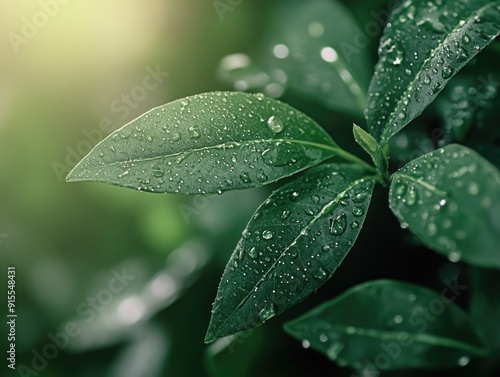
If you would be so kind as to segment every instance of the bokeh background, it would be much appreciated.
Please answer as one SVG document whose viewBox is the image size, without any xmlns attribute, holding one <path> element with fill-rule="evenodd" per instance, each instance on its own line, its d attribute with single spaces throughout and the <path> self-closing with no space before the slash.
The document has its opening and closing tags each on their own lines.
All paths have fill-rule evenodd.
<svg viewBox="0 0 500 377">
<path fill-rule="evenodd" d="M 499 334 L 498 275 L 490 271 L 479 271 L 445 260 L 419 244 L 408 232 L 403 232 L 386 207 L 386 191 L 378 189 L 362 236 L 340 269 L 319 293 L 281 317 L 237 338 L 233 345 L 207 348 L 203 342 L 219 277 L 248 219 L 273 188 L 280 185 L 202 199 L 145 193 L 104 185 L 90 183 L 66 184 L 63 176 L 104 136 L 153 107 L 192 94 L 213 90 L 254 89 L 261 85 L 255 72 L 229 72 L 227 54 L 258 52 L 272 29 L 287 23 L 286 11 L 299 1 L 242 0 L 214 2 L 210 0 L 72 1 L 0 2 L 0 250 L 2 314 L 6 312 L 6 267 L 17 266 L 17 362 L 44 377 L 74 376 L 139 377 L 176 376 L 301 376 L 330 375 L 349 376 L 351 372 L 340 368 L 312 350 L 306 350 L 281 330 L 282 323 L 357 283 L 374 278 L 395 278 L 415 282 L 439 290 L 447 279 L 459 278 L 471 287 L 458 302 L 466 308 L 474 298 L 489 309 L 480 312 L 487 333 Z M 272 86 L 264 86 L 267 93 L 289 101 L 324 125 L 343 145 L 361 155 L 350 140 L 351 122 L 363 123 L 361 114 L 336 108 L 310 96 L 302 97 L 286 91 L 286 82 L 278 76 Z M 444 122 L 438 105 L 405 131 L 394 147 L 396 165 L 436 148 L 438 144 L 431 131 Z M 386 9 L 387 1 L 343 1 L 361 26 L 373 18 L 369 12 Z M 371 38 L 364 49 L 361 64 L 372 70 L 375 62 L 378 38 Z M 495 362 L 473 362 L 469 367 L 435 374 L 465 375 L 475 368 L 493 371 Z M 490 56 L 479 61 L 498 76 L 498 46 L 484 52 Z M 498 167 L 499 147 L 493 142 L 481 148 Z M 0 344 L 6 349 L 6 328 L 2 317 Z M 0 376 L 23 375 L 9 372 L 2 357 Z M 258 81 L 231 80 L 234 75 L 248 75 Z M 404 376 L 433 375 L 429 372 L 406 371 Z M 500 338 L 494 335 L 490 341 L 498 346 Z M 37 357 L 47 351 L 53 358 Z M 322 373 L 310 370 L 314 364 Z"/>
</svg>

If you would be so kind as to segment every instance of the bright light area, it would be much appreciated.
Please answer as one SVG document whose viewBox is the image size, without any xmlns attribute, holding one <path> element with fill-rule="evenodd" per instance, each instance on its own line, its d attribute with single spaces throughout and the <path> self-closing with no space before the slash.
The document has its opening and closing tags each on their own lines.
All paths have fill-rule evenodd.
<svg viewBox="0 0 500 377">
<path fill-rule="evenodd" d="M 273 54 L 279 59 L 283 59 L 289 56 L 289 50 L 287 46 L 283 44 L 277 44 L 279 45 L 275 45 L 273 49 Z"/>
<path fill-rule="evenodd" d="M 117 315 L 119 319 L 122 323 L 130 325 L 135 323 L 142 319 L 146 313 L 146 307 L 144 303 L 140 298 L 136 296 L 131 297 L 127 298 L 120 303 L 117 308 Z"/>
<path fill-rule="evenodd" d="M 154 279 L 151 283 L 150 287 L 150 291 L 153 297 L 160 300 L 164 300 L 167 299 L 176 293 L 177 289 L 178 289 L 176 281 L 168 274 L 161 274 L 154 278 Z"/>
<path fill-rule="evenodd" d="M 226 70 L 230 70 L 242 68 L 246 67 L 250 65 L 251 61 L 247 54 L 239 53 L 238 54 L 234 54 L 227 56 L 222 59 L 220 64 L 222 69 Z"/>
<path fill-rule="evenodd" d="M 321 51 L 321 58 L 327 62 L 334 62 L 338 60 L 338 55 L 336 51 L 333 48 L 329 47 L 324 47 Z"/>
</svg>

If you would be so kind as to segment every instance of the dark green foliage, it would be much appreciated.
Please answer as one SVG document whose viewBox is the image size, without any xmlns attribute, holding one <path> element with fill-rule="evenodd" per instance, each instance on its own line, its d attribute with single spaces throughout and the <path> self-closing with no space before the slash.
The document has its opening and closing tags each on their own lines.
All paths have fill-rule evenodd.
<svg viewBox="0 0 500 377">
<path fill-rule="evenodd" d="M 434 141 L 445 146 L 417 158 L 390 175 L 387 158 L 391 155 L 389 140 L 422 113 L 430 105 L 454 75 L 498 36 L 500 29 L 500 6 L 498 1 L 474 0 L 403 1 L 394 11 L 380 41 L 379 58 L 370 87 L 365 94 L 366 58 L 349 65 L 342 51 L 355 43 L 349 30 L 356 24 L 345 8 L 333 1 L 319 1 L 290 7 L 287 25 L 278 23 L 266 48 L 275 56 L 262 59 L 262 70 L 251 64 L 233 71 L 226 65 L 223 75 L 230 82 L 245 79 L 249 90 L 277 92 L 255 84 L 262 73 L 271 78 L 278 72 L 289 80 L 289 90 L 326 107 L 357 115 L 364 109 L 369 132 L 354 124 L 354 139 L 372 159 L 374 167 L 340 147 L 314 120 L 288 105 L 260 94 L 217 92 L 188 97 L 154 109 L 114 132 L 90 152 L 70 174 L 67 181 L 96 181 L 158 193 L 209 194 L 261 186 L 314 167 L 275 191 L 252 216 L 226 267 L 215 299 L 206 342 L 250 329 L 278 315 L 313 294 L 333 275 L 356 241 L 365 220 L 376 183 L 390 187 L 389 205 L 403 227 L 409 229 L 422 243 L 454 262 L 462 261 L 482 267 L 500 269 L 500 175 L 497 168 L 473 150 L 459 145 L 446 145 L 450 138 L 462 140 L 474 126 L 474 109 L 457 125 L 453 120 L 450 101 L 442 100 L 437 113 L 452 117 L 444 121 L 446 138 Z M 399 348 L 400 355 L 385 369 L 416 368 L 438 368 L 467 365 L 470 358 L 487 354 L 474 326 L 463 310 L 432 291 L 410 284 L 386 280 L 364 283 L 284 326 L 287 332 L 341 364 L 361 371 L 363 360 L 377 358 L 380 341 L 404 340 L 409 345 Z M 421 310 L 437 300 L 445 307 L 437 319 L 417 326 L 422 317 Z M 332 157 L 345 159 L 348 163 L 323 163 Z M 496 95 L 485 89 L 481 94 L 490 100 Z M 389 238 L 379 242 L 389 246 Z"/>
</svg>

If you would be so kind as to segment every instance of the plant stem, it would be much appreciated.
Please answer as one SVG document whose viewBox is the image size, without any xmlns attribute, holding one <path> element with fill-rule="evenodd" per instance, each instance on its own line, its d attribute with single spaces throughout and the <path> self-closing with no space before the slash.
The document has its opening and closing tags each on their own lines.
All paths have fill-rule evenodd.
<svg viewBox="0 0 500 377">
<path fill-rule="evenodd" d="M 354 163 L 362 167 L 369 172 L 373 173 L 378 176 L 383 180 L 383 178 L 375 167 L 369 164 L 363 160 L 343 149 L 339 145 L 333 146 L 329 145 L 320 143 L 301 141 L 302 144 L 314 146 L 320 148 L 334 152 L 338 156 L 342 158 L 347 161 Z"/>
</svg>

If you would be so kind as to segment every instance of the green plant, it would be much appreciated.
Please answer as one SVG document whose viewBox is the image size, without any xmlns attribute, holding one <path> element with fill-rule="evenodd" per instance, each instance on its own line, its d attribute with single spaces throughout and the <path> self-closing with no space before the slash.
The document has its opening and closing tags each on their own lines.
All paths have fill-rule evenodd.
<svg viewBox="0 0 500 377">
<path fill-rule="evenodd" d="M 355 115 L 364 110 L 368 132 L 354 124 L 353 133 L 355 141 L 371 158 L 373 165 L 343 149 L 314 120 L 291 106 L 260 94 L 217 92 L 195 95 L 155 108 L 117 130 L 93 149 L 68 175 L 67 181 L 97 181 L 149 192 L 194 195 L 220 194 L 227 191 L 261 186 L 309 169 L 300 176 L 275 191 L 253 215 L 225 269 L 214 304 L 206 342 L 252 328 L 283 312 L 312 294 L 331 277 L 354 244 L 363 226 L 375 185 L 389 186 L 389 206 L 401 223 L 430 248 L 454 261 L 460 260 L 479 267 L 500 268 L 500 231 L 497 219 L 500 202 L 500 173 L 492 164 L 468 147 L 450 144 L 412 160 L 395 172 L 389 170 L 391 139 L 425 110 L 459 71 L 498 36 L 500 27 L 500 6 L 497 1 L 476 0 L 444 1 L 405 1 L 394 10 L 380 42 L 379 59 L 365 99 L 360 63 L 347 61 L 346 52 L 355 45 L 348 35 L 331 37 L 302 14 L 315 38 L 313 43 L 297 37 L 276 45 L 278 59 L 273 63 L 289 73 L 292 87 L 328 106 Z M 360 285 L 284 326 L 286 331 L 344 366 L 360 369 L 368 368 L 360 361 L 377 358 L 379 340 L 398 342 L 398 356 L 383 369 L 448 367 L 467 364 L 470 358 L 485 355 L 487 351 L 471 320 L 454 302 L 454 297 L 439 295 L 416 285 L 390 280 L 379 280 Z M 318 83 L 304 83 L 301 78 L 311 67 L 336 85 L 317 93 Z M 346 10 L 336 3 L 318 1 L 314 17 L 346 15 Z M 445 130 L 463 139 L 471 122 L 455 122 Z M 304 63 L 286 59 L 290 50 L 300 49 L 312 57 Z M 431 320 L 424 309 L 431 302 L 440 302 L 441 312 Z M 333 157 L 344 162 L 324 162 Z M 342 91 L 342 96 L 335 98 L 336 90 Z M 231 73 L 246 76 L 247 71 Z"/>
</svg>

